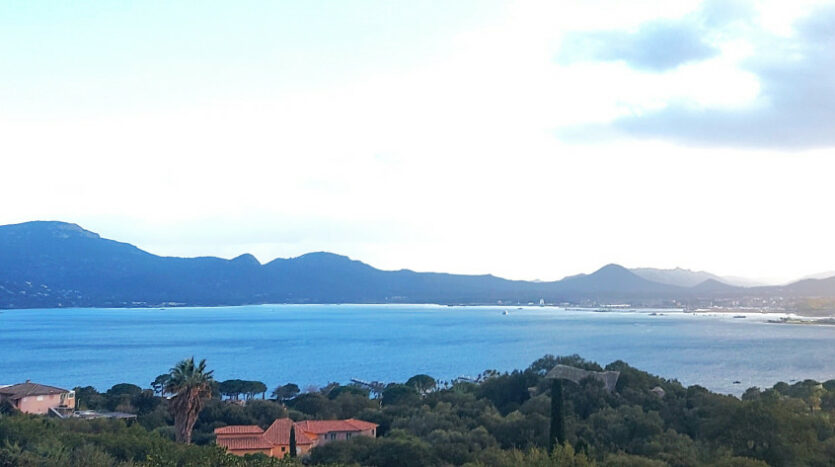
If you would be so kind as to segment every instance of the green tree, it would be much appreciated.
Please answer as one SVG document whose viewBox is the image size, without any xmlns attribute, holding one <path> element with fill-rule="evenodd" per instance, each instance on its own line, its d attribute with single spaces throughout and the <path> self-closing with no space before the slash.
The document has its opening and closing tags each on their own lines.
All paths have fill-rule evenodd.
<svg viewBox="0 0 835 467">
<path fill-rule="evenodd" d="M 420 399 L 415 389 L 412 387 L 401 384 L 389 384 L 383 392 L 382 397 L 382 406 L 395 405 L 408 405 L 417 403 Z"/>
<path fill-rule="evenodd" d="M 293 425 L 291 425 L 290 433 L 289 438 L 289 453 L 290 457 L 296 457 L 297 455 L 296 437 L 295 433 L 295 429 Z"/>
<path fill-rule="evenodd" d="M 408 380 L 407 379 L 406 385 L 414 388 L 419 392 L 424 394 L 433 390 L 436 386 L 436 380 L 432 377 L 428 375 L 424 374 L 420 374 L 413 376 Z"/>
<path fill-rule="evenodd" d="M 163 374 L 158 376 L 157 376 L 153 382 L 151 382 L 151 387 L 153 390 L 155 395 L 163 396 L 166 385 L 170 376 L 169 374 Z"/>
<path fill-rule="evenodd" d="M 325 386 L 319 389 L 320 393 L 325 396 L 330 397 L 330 393 L 335 389 L 340 387 L 340 384 L 336 382 L 330 382 Z"/>
<path fill-rule="evenodd" d="M 369 390 L 364 388 L 353 385 L 348 385 L 344 386 L 339 386 L 329 391 L 327 395 L 329 399 L 333 400 L 343 395 L 354 395 L 366 398 L 366 400 L 369 396 Z"/>
<path fill-rule="evenodd" d="M 136 385 L 127 383 L 120 383 L 111 387 L 106 393 L 107 396 L 119 396 L 123 395 L 134 396 L 142 392 L 142 388 Z"/>
<path fill-rule="evenodd" d="M 549 451 L 553 452 L 556 445 L 562 445 L 565 441 L 565 421 L 562 390 L 562 380 L 553 378 L 551 390 L 551 409 L 550 424 L 549 447 Z"/>
<path fill-rule="evenodd" d="M 338 408 L 337 404 L 319 393 L 315 392 L 302 394 L 294 398 L 288 405 L 292 408 L 308 415 L 313 418 L 324 419 L 336 418 L 338 415 Z"/>
<path fill-rule="evenodd" d="M 213 377 L 213 371 L 207 371 L 205 358 L 195 365 L 193 356 L 176 364 L 170 371 L 170 377 L 164 390 L 173 395 L 169 402 L 169 406 L 175 421 L 175 433 L 177 441 L 190 444 L 193 428 L 199 414 L 205 403 L 211 396 Z"/>
<path fill-rule="evenodd" d="M 74 387 L 76 398 L 77 409 L 89 409 L 94 410 L 104 408 L 106 401 L 105 397 L 98 392 L 93 386 L 87 386 L 83 387 Z"/>
<path fill-rule="evenodd" d="M 142 388 L 136 385 L 127 383 L 121 383 L 115 385 L 108 390 L 104 395 L 106 399 L 106 406 L 108 410 L 112 410 L 132 413 L 136 411 L 135 406 L 133 406 L 132 401 L 134 398 L 142 393 Z"/>
<path fill-rule="evenodd" d="M 160 399 L 154 396 L 152 390 L 143 390 L 142 392 L 132 397 L 131 404 L 136 410 L 138 414 L 143 415 L 152 412 L 161 403 Z"/>
<path fill-rule="evenodd" d="M 272 396 L 281 401 L 285 401 L 293 398 L 300 393 L 300 389 L 295 383 L 289 383 L 278 387 L 272 392 Z"/>
<path fill-rule="evenodd" d="M 218 390 L 222 396 L 225 396 L 231 399 L 239 400 L 241 394 L 246 392 L 246 382 L 242 380 L 238 379 L 230 379 L 218 383 Z"/>
<path fill-rule="evenodd" d="M 263 382 L 257 381 L 252 381 L 250 388 L 251 394 L 250 398 L 256 394 L 261 393 L 262 395 L 262 399 L 265 399 L 265 394 L 267 390 L 267 386 Z"/>
</svg>

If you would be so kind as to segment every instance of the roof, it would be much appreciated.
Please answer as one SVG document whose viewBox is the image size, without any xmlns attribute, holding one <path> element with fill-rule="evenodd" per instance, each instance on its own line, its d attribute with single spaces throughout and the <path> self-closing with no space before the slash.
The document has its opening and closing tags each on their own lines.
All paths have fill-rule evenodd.
<svg viewBox="0 0 835 467">
<path fill-rule="evenodd" d="M 318 434 L 322 434 L 332 432 L 351 432 L 362 431 L 375 428 L 379 425 L 373 423 L 354 419 L 349 419 L 345 420 L 308 420 L 296 422 L 297 427 L 306 432 Z"/>
<path fill-rule="evenodd" d="M 274 446 L 264 438 L 262 434 L 257 436 L 241 436 L 221 437 L 216 440 L 216 444 L 229 450 L 253 450 L 270 449 Z"/>
<path fill-rule="evenodd" d="M 375 423 L 365 421 L 351 418 L 346 420 L 345 421 L 357 427 L 358 429 L 363 431 L 372 429 L 376 429 L 379 425 Z"/>
<path fill-rule="evenodd" d="M 333 432 L 357 432 L 375 429 L 378 425 L 374 423 L 356 419 L 338 420 L 308 420 L 294 423 L 290 418 L 281 418 L 275 420 L 266 431 L 262 431 L 260 427 L 253 425 L 234 425 L 217 428 L 213 431 L 217 435 L 216 444 L 229 450 L 250 450 L 269 449 L 277 445 L 290 445 L 290 427 L 295 427 L 296 445 L 313 445 L 316 437 L 307 434 L 318 435 Z"/>
<path fill-rule="evenodd" d="M 4 387 L 0 388 L 0 395 L 1 395 L 13 400 L 17 400 L 28 396 L 49 395 L 68 393 L 71 391 L 64 389 L 35 383 L 27 382 Z"/>
<path fill-rule="evenodd" d="M 280 419 L 276 419 L 273 423 L 264 433 L 264 438 L 271 443 L 278 445 L 289 445 L 290 431 L 290 427 L 294 424 L 292 420 L 288 418 L 282 418 Z M 313 444 L 313 440 L 308 437 L 303 430 L 297 427 L 295 431 L 297 445 L 306 445 Z"/>
<path fill-rule="evenodd" d="M 217 427 L 214 431 L 215 434 L 220 436 L 239 435 L 259 435 L 265 433 L 259 426 L 253 425 L 231 425 L 218 428 Z"/>
</svg>

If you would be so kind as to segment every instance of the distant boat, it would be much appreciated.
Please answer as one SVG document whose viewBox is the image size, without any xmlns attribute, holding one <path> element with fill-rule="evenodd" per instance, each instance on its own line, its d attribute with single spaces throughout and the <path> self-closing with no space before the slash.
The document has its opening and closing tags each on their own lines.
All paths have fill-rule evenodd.
<svg viewBox="0 0 835 467">
<path fill-rule="evenodd" d="M 505 315 L 509 315 L 509 311 L 508 310 L 504 310 L 502 314 Z"/>
<path fill-rule="evenodd" d="M 746 316 L 742 315 L 736 315 L 734 316 L 733 317 L 733 318 L 742 319 L 746 318 Z"/>
</svg>

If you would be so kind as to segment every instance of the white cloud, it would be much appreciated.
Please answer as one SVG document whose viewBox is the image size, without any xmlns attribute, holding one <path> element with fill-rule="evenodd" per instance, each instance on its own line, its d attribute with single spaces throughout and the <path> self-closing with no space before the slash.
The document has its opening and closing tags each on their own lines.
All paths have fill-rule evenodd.
<svg viewBox="0 0 835 467">
<path fill-rule="evenodd" d="M 762 3 L 760 10 L 740 10 L 724 17 L 716 15 L 716 4 L 712 3 L 674 22 L 647 22 L 635 32 L 607 31 L 581 34 L 568 43 L 581 57 L 596 60 L 620 60 L 630 67 L 620 75 L 640 76 L 635 89 L 653 89 L 654 96 L 637 95 L 638 106 L 627 102 L 626 111 L 615 118 L 602 121 L 603 125 L 585 126 L 578 122 L 563 131 L 564 136 L 590 139 L 609 138 L 622 134 L 679 141 L 689 145 L 718 145 L 771 148 L 780 147 L 794 148 L 831 147 L 835 142 L 831 121 L 835 115 L 835 88 L 828 77 L 833 65 L 830 52 L 835 36 L 828 32 L 835 21 L 835 10 L 830 6 L 794 5 L 790 8 Z M 667 72 L 661 74 L 637 74 L 644 69 Z M 793 24 L 793 32 L 786 36 L 784 24 Z M 776 21 L 775 11 L 781 13 L 780 21 Z M 719 49 L 722 55 L 710 58 Z"/>
<path fill-rule="evenodd" d="M 646 115 L 677 103 L 690 108 L 736 108 L 758 103 L 760 80 L 739 65 L 754 52 L 745 36 L 721 37 L 718 56 L 661 73 L 638 71 L 617 63 L 560 64 L 555 60 L 565 31 L 634 28 L 652 19 L 676 20 L 699 9 L 698 2 L 579 2 L 567 5 L 524 2 L 449 37 L 442 53 L 339 79 L 314 80 L 310 85 L 249 90 L 236 99 L 230 90 L 215 96 L 211 91 L 193 102 L 74 116 L 24 119 L 5 114 L 0 119 L 3 177 L 1 223 L 46 218 L 73 221 L 109 237 L 129 241 L 163 254 L 236 256 L 248 250 L 263 261 L 322 249 L 343 253 L 380 267 L 496 274 L 521 278 L 554 279 L 616 261 L 631 266 L 688 267 L 720 273 L 787 278 L 833 267 L 835 256 L 825 253 L 834 225 L 822 212 L 821 201 L 832 197 L 826 177 L 834 168 L 826 151 L 759 151 L 687 148 L 681 145 L 629 139 L 615 143 L 569 143 L 554 137 L 555 129 L 568 125 L 609 122 L 625 115 Z"/>
</svg>

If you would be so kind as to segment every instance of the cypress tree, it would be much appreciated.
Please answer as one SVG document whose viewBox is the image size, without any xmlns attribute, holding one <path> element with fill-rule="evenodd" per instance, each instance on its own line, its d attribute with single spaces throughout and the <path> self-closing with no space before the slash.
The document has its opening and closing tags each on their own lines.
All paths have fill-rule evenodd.
<svg viewBox="0 0 835 467">
<path fill-rule="evenodd" d="M 551 419 L 549 443 L 549 451 L 552 452 L 557 444 L 563 444 L 565 441 L 565 427 L 564 412 L 562 390 L 562 381 L 556 378 L 552 380 L 551 393 Z"/>
<path fill-rule="evenodd" d="M 290 443 L 289 450 L 290 457 L 296 457 L 297 455 L 296 439 L 294 426 L 292 424 L 291 426 L 289 442 Z"/>
</svg>

